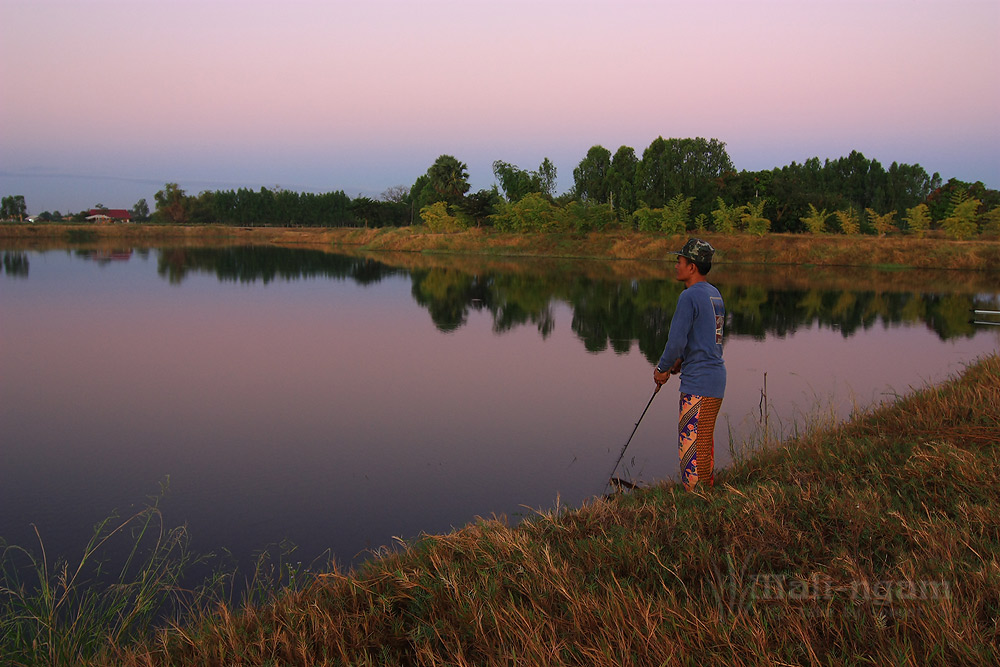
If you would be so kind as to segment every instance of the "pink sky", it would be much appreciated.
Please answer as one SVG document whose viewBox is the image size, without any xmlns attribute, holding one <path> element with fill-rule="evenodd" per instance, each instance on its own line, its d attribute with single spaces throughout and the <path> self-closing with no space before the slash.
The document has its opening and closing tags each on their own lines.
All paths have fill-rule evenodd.
<svg viewBox="0 0 1000 667">
<path fill-rule="evenodd" d="M 1000 4 L 993 0 L 599 1 L 577 0 L 422 0 L 308 1 L 0 0 L 0 194 L 25 194 L 30 211 L 75 210 L 99 203 L 127 207 L 173 180 L 189 191 L 259 185 L 376 195 L 391 185 L 410 185 L 443 152 L 467 162 L 474 190 L 492 185 L 491 163 L 498 158 L 532 170 L 547 156 L 559 168 L 558 191 L 572 187 L 572 171 L 591 145 L 632 146 L 638 154 L 656 137 L 718 137 L 739 169 L 771 168 L 815 156 L 834 159 L 856 149 L 888 166 L 893 161 L 922 164 L 928 171 L 1000 188 Z"/>
</svg>

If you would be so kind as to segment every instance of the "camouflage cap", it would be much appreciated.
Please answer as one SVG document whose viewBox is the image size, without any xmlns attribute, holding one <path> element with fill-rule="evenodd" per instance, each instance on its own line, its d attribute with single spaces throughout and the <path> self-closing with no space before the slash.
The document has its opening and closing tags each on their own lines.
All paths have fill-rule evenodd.
<svg viewBox="0 0 1000 667">
<path fill-rule="evenodd" d="M 715 250 L 709 243 L 703 240 L 695 238 L 690 238 L 680 251 L 672 251 L 668 253 L 682 256 L 694 262 L 698 262 L 711 263 Z"/>
</svg>

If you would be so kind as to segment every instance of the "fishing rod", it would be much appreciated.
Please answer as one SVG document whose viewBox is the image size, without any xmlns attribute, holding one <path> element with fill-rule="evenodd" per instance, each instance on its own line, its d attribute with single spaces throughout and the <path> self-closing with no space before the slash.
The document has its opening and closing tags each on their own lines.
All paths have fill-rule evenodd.
<svg viewBox="0 0 1000 667">
<path fill-rule="evenodd" d="M 638 427 L 656 395 L 660 389 L 661 385 L 657 384 L 648 402 L 628 439 L 621 451 L 619 456 L 609 476 L 608 481 L 605 486 L 603 495 L 607 495 L 608 489 L 614 478 L 614 474 L 624 455 Z"/>
</svg>

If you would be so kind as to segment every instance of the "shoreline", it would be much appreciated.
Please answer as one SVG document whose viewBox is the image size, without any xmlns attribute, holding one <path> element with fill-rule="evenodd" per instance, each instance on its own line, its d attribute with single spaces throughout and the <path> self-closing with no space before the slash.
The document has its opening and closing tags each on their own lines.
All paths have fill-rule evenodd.
<svg viewBox="0 0 1000 667">
<path fill-rule="evenodd" d="M 717 248 L 716 264 L 772 265 L 873 268 L 882 270 L 947 269 L 993 273 L 1000 272 L 1000 239 L 983 238 L 967 241 L 931 238 L 788 234 L 751 235 L 747 234 L 724 235 L 710 232 L 670 236 L 660 233 L 613 231 L 582 234 L 511 234 L 476 228 L 454 233 L 433 233 L 422 227 L 384 228 L 327 228 L 231 227 L 219 225 L 95 224 L 46 224 L 0 223 L 0 248 L 11 250 L 39 250 L 77 246 L 107 247 L 122 243 L 150 246 L 167 244 L 198 245 L 266 244 L 279 247 L 323 249 L 332 252 L 339 248 L 372 253 L 388 252 L 477 255 L 489 257 L 630 260 L 671 262 L 666 253 L 682 245 L 688 236 L 700 235 Z"/>
</svg>

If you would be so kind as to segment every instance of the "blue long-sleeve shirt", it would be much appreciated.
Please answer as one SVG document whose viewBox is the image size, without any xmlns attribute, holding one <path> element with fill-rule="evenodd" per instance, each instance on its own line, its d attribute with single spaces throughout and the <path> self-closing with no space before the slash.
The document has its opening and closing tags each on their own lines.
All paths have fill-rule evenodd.
<svg viewBox="0 0 1000 667">
<path fill-rule="evenodd" d="M 656 368 L 667 371 L 678 358 L 682 358 L 680 381 L 680 392 L 709 397 L 723 398 L 726 384 L 726 370 L 722 357 L 722 346 L 725 311 L 722 297 L 718 290 L 708 282 L 698 282 L 683 291 L 679 297 L 676 310 L 672 318 L 667 342 Z"/>
</svg>

